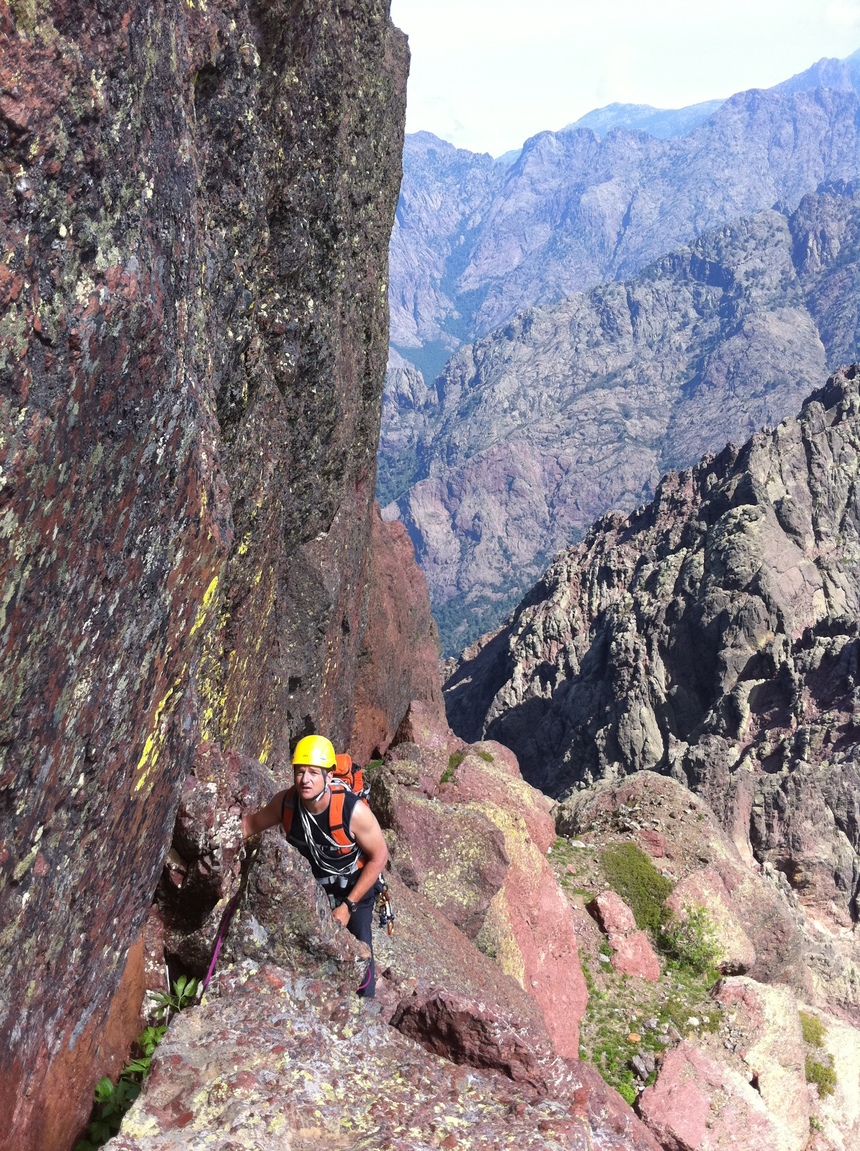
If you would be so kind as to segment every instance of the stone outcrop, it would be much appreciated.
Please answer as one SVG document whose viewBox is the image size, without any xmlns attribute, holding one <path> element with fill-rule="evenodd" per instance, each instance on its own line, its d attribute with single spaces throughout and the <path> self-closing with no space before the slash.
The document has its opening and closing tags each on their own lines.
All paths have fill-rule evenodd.
<svg viewBox="0 0 860 1151">
<path fill-rule="evenodd" d="M 578 961 L 576 935 L 569 907 L 545 858 L 556 834 L 546 799 L 522 780 L 516 762 L 507 750 L 491 742 L 470 747 L 450 759 L 443 751 L 430 756 L 409 744 L 397 744 L 375 782 L 371 800 L 384 828 L 390 829 L 393 871 L 413 890 L 426 898 L 500 966 L 538 1005 L 557 1054 L 573 1058 L 578 1055 L 578 1023 L 588 996 Z"/>
<path fill-rule="evenodd" d="M 860 446 L 858 371 L 841 372 L 805 403 L 801 415 L 686 472 L 665 476 L 653 502 L 627 518 L 616 514 L 599 521 L 584 541 L 560 557 L 520 606 L 508 626 L 472 651 L 448 682 L 449 719 L 463 738 L 496 738 L 516 751 L 526 779 L 557 795 L 591 779 L 614 778 L 649 767 L 670 773 L 706 798 L 743 857 L 775 870 L 814 920 L 849 938 L 858 889 L 857 753 L 855 692 L 860 534 L 855 492 Z"/>
<path fill-rule="evenodd" d="M 612 953 L 611 964 L 617 971 L 653 982 L 660 978 L 660 964 L 646 932 L 637 929 L 635 919 L 631 910 L 618 894 L 612 891 L 600 892 L 587 906 L 587 910 L 597 921 L 605 934 Z"/>
<path fill-rule="evenodd" d="M 413 547 L 403 524 L 383 521 L 376 506 L 372 519 L 366 613 L 357 665 L 352 725 L 348 746 L 354 760 L 362 765 L 382 755 L 392 742 L 413 701 L 425 710 L 425 721 L 447 729 L 444 711 L 438 632 L 432 618 L 426 581 L 415 560 Z"/>
<path fill-rule="evenodd" d="M 420 1151 L 427 1147 L 500 1150 L 514 1145 L 532 1151 L 563 1145 L 571 1151 L 658 1151 L 658 1144 L 619 1096 L 607 1089 L 593 1068 L 560 1060 L 545 1072 L 552 1075 L 550 1093 L 537 1092 L 499 1071 L 457 1064 L 432 1054 L 372 1014 L 361 1011 L 349 987 L 337 974 L 250 965 L 219 977 L 219 991 L 207 1003 L 180 1015 L 158 1050 L 146 1090 L 124 1121 L 122 1133 L 108 1144 L 110 1151 L 176 1151 L 205 1144 L 221 1151 L 241 1146 L 249 1151 L 281 1151 L 286 1146 L 309 1148 L 335 1146 L 350 1151 L 373 1147 Z"/>
<path fill-rule="evenodd" d="M 382 2 L 171 5 L 125 0 L 107 6 L 50 0 L 3 6 L 0 12 L 0 220 L 5 254 L 0 269 L 0 403 L 3 533 L 0 812 L 0 1111 L 6 1120 L 0 1143 L 23 1151 L 68 1145 L 89 1112 L 93 1083 L 117 1061 L 100 1049 L 109 1005 L 145 918 L 199 739 L 282 764 L 291 737 L 317 725 L 347 742 L 362 630 L 387 323 L 384 265 L 399 181 L 407 52 Z"/>
<path fill-rule="evenodd" d="M 686 1040 L 666 1055 L 656 1085 L 646 1088 L 638 1102 L 639 1112 L 662 1146 L 672 1151 L 725 1151 L 731 1148 L 741 1151 L 789 1151 L 789 1146 L 780 1139 L 776 1123 L 758 1093 L 740 1073 L 716 1060 Z"/>
<path fill-rule="evenodd" d="M 834 184 L 805 197 L 791 217 L 770 210 L 720 228 L 657 261 L 634 280 L 607 285 L 516 317 L 490 336 L 457 352 L 431 391 L 410 388 L 408 405 L 394 410 L 388 397 L 380 453 L 383 462 L 392 443 L 400 469 L 414 465 L 408 490 L 397 492 L 392 474 L 387 492 L 397 498 L 383 513 L 404 520 L 427 576 L 446 654 L 455 653 L 497 625 L 525 593 L 555 553 L 579 539 L 594 519 L 611 509 L 629 511 L 652 496 L 665 470 L 686 466 L 798 411 L 803 400 L 831 371 L 860 356 L 857 282 L 860 257 L 860 193 L 856 184 Z"/>
</svg>

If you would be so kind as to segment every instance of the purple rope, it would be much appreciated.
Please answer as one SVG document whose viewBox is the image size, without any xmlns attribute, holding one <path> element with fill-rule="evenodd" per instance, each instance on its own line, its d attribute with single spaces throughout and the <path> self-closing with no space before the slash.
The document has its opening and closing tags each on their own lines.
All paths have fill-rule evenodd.
<svg viewBox="0 0 860 1151">
<path fill-rule="evenodd" d="M 222 916 L 213 953 L 207 974 L 203 983 L 201 994 L 205 992 L 214 973 L 222 945 L 239 898 L 240 891 L 237 891 L 228 904 Z"/>
</svg>

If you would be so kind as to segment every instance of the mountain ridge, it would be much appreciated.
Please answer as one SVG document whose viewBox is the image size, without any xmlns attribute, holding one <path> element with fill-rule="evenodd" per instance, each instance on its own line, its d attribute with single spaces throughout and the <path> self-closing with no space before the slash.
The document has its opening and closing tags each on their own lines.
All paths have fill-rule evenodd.
<svg viewBox="0 0 860 1151">
<path fill-rule="evenodd" d="M 459 350 L 432 389 L 403 361 L 388 377 L 380 455 L 380 481 L 395 484 L 405 479 L 383 469 L 390 458 L 420 469 L 417 479 L 383 514 L 405 521 L 428 579 L 447 653 L 494 625 L 525 591 L 554 552 L 574 541 L 596 516 L 614 507 L 630 510 L 652 493 L 663 470 L 692 464 L 705 450 L 713 451 L 791 413 L 826 371 L 859 355 L 858 266 L 860 259 L 860 192 L 856 183 L 835 183 L 806 198 L 790 217 L 770 210 L 712 231 L 691 245 L 664 256 L 634 280 L 608 285 L 520 315 L 500 332 Z"/>
</svg>

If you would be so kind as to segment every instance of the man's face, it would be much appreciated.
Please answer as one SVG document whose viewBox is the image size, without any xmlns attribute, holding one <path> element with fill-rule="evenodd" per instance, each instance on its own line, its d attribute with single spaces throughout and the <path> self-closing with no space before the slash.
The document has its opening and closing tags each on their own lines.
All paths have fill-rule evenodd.
<svg viewBox="0 0 860 1151">
<path fill-rule="evenodd" d="M 308 800 L 316 797 L 322 792 L 325 786 L 325 774 L 322 769 L 308 765 L 296 764 L 294 768 L 294 779 L 297 792 L 300 798 Z"/>
</svg>

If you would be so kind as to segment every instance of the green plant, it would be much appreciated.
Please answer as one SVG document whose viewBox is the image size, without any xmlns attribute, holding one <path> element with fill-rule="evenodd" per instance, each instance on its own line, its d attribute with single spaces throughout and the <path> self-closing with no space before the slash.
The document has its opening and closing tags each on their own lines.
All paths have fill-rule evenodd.
<svg viewBox="0 0 860 1151">
<path fill-rule="evenodd" d="M 173 984 L 172 993 L 159 993 L 155 996 L 157 1025 L 146 1027 L 136 1038 L 132 1046 L 133 1056 L 124 1067 L 114 1085 L 108 1076 L 99 1080 L 94 1090 L 94 1106 L 84 1137 L 75 1144 L 74 1151 L 97 1151 L 119 1131 L 123 1117 L 139 1095 L 142 1082 L 149 1071 L 153 1054 L 165 1033 L 170 1014 L 181 1011 L 196 999 L 199 983 L 198 979 L 182 976 Z"/>
<path fill-rule="evenodd" d="M 824 1047 L 824 1038 L 826 1029 L 819 1019 L 807 1012 L 800 1010 L 799 1014 L 804 1041 L 811 1046 L 818 1048 Z"/>
<path fill-rule="evenodd" d="M 824 1132 L 824 1125 L 818 1117 L 813 1115 L 809 1120 L 810 1129 L 819 1132 Z"/>
<path fill-rule="evenodd" d="M 449 783 L 453 781 L 456 769 L 464 759 L 466 754 L 465 752 L 457 752 L 450 755 L 448 765 L 443 774 L 440 781 L 442 783 Z"/>
<path fill-rule="evenodd" d="M 837 1082 L 837 1077 L 831 1056 L 826 1063 L 807 1056 L 805 1067 L 806 1081 L 815 1085 L 818 1090 L 819 1097 L 823 1098 L 834 1093 Z"/>
<path fill-rule="evenodd" d="M 494 756 L 489 752 L 485 750 L 481 749 L 477 751 L 478 757 L 488 763 L 494 763 Z"/>
<path fill-rule="evenodd" d="M 658 937 L 659 949 L 679 967 L 698 975 L 704 975 L 713 971 L 720 954 L 711 919 L 703 908 L 686 907 L 684 918 L 672 917 L 661 925 Z"/>
<path fill-rule="evenodd" d="M 625 1082 L 621 1082 L 618 1086 L 618 1091 L 628 1104 L 632 1106 L 635 1103 L 638 1093 L 634 1086 Z"/>
<path fill-rule="evenodd" d="M 607 883 L 630 906 L 638 927 L 656 932 L 666 916 L 664 904 L 674 885 L 657 870 L 647 855 L 634 843 L 622 843 L 607 848 L 603 853 L 601 864 Z"/>
<path fill-rule="evenodd" d="M 199 986 L 199 980 L 195 978 L 190 979 L 185 976 L 180 976 L 173 985 L 172 993 L 158 992 L 153 998 L 155 1005 L 155 1017 L 160 1022 L 169 1019 L 171 1014 L 177 1013 L 187 1007 L 196 999 Z"/>
</svg>

